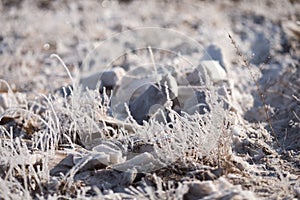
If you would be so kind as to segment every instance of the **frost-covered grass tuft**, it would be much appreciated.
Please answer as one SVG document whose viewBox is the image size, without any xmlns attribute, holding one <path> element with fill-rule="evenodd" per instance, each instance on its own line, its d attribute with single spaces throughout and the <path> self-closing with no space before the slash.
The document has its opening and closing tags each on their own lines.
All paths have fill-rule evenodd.
<svg viewBox="0 0 300 200">
<path fill-rule="evenodd" d="M 57 93 L 37 96 L 35 100 L 28 101 L 25 96 L 22 104 L 17 99 L 13 104 L 9 104 L 1 116 L 1 120 L 11 117 L 12 123 L 17 123 L 13 126 L 5 125 L 1 127 L 1 167 L 3 172 L 1 176 L 1 189 L 7 197 L 16 198 L 27 198 L 58 195 L 69 197 L 89 196 L 89 191 L 98 191 L 90 186 L 84 187 L 85 183 L 75 178 L 82 168 L 90 162 L 93 157 L 87 157 L 72 167 L 68 173 L 56 178 L 50 175 L 50 168 L 55 161 L 58 151 L 66 146 L 71 151 L 75 152 L 79 145 L 89 151 L 99 144 L 103 143 L 115 145 L 123 145 L 121 150 L 125 156 L 131 147 L 133 148 L 135 141 L 152 145 L 154 150 L 154 157 L 166 167 L 171 167 L 174 162 L 184 164 L 202 162 L 206 160 L 216 166 L 220 164 L 220 158 L 231 153 L 225 146 L 230 146 L 230 139 L 224 136 L 229 134 L 230 114 L 224 107 L 223 103 L 212 85 L 208 83 L 206 89 L 210 111 L 202 115 L 197 112 L 193 114 L 183 113 L 179 114 L 172 109 L 172 103 L 169 98 L 166 107 L 168 116 L 164 116 L 165 124 L 152 118 L 142 125 L 138 125 L 130 115 L 130 110 L 128 119 L 123 122 L 110 116 L 110 99 L 105 93 L 101 94 L 96 90 L 84 90 L 76 83 L 80 82 L 67 71 L 73 83 L 72 87 L 63 88 L 63 95 Z M 155 189 L 151 186 L 144 186 L 143 190 L 130 186 L 127 190 L 130 194 L 154 199 L 162 195 L 167 198 L 184 196 L 188 189 L 187 185 L 182 184 L 176 185 L 171 181 L 164 189 L 160 188 Z M 20 119 L 26 122 L 20 130 L 16 128 Z M 162 184 L 160 178 L 155 176 L 155 171 L 151 171 L 156 180 L 158 186 Z M 29 139 L 15 136 L 22 133 Z M 27 136 L 26 130 L 31 129 L 31 135 Z M 72 94 L 67 95 L 66 89 Z M 52 186 L 55 181 L 57 186 Z"/>
</svg>

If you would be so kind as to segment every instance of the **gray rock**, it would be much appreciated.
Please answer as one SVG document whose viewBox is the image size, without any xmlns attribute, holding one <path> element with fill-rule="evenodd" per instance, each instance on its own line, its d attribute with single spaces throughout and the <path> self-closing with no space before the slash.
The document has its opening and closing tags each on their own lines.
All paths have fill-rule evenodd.
<svg viewBox="0 0 300 200">
<path fill-rule="evenodd" d="M 93 74 L 87 77 L 81 78 L 80 80 L 80 84 L 84 87 L 82 88 L 96 89 L 97 83 L 100 82 L 101 82 L 101 88 L 105 87 L 109 89 L 111 89 L 118 85 L 118 84 L 122 77 L 123 76 L 125 75 L 125 71 L 123 68 L 119 67 L 115 67 L 115 68 L 102 72 Z"/>
<path fill-rule="evenodd" d="M 164 75 L 160 81 L 160 83 L 162 87 L 163 92 L 165 92 L 166 88 L 165 89 L 165 84 L 167 84 L 168 89 L 171 100 L 172 99 L 176 98 L 178 95 L 178 87 L 176 79 L 170 74 L 165 74 L 167 75 Z"/>
<path fill-rule="evenodd" d="M 207 72 L 207 73 L 211 79 L 213 83 L 217 83 L 223 81 L 225 81 L 227 78 L 227 74 L 223 67 L 222 67 L 218 61 L 210 60 L 212 61 L 203 61 L 200 63 L 201 67 L 205 69 Z"/>
<path fill-rule="evenodd" d="M 87 88 L 92 90 L 96 89 L 97 84 L 100 80 L 101 73 L 96 73 L 91 75 L 90 75 L 86 77 L 82 77 L 80 80 L 80 83 L 84 89 Z"/>
<path fill-rule="evenodd" d="M 243 190 L 240 185 L 233 185 L 224 178 L 220 177 L 219 179 L 212 181 L 206 181 L 198 182 L 200 181 L 185 182 L 189 187 L 189 188 L 188 192 L 184 195 L 184 199 L 258 199 L 252 191 Z"/>
<path fill-rule="evenodd" d="M 153 109 L 150 108 L 153 107 L 153 106 L 157 108 L 160 106 L 155 106 L 156 104 L 163 105 L 167 102 L 167 97 L 165 93 L 155 85 L 150 85 L 148 89 L 142 94 L 138 97 L 132 101 L 129 102 L 129 107 L 131 114 L 136 121 L 140 124 L 142 124 L 144 120 L 148 120 L 149 118 L 150 111 L 153 112 Z"/>
<path fill-rule="evenodd" d="M 50 170 L 50 175 L 53 176 L 57 176 L 61 174 L 65 174 L 69 172 L 75 165 L 80 165 L 87 161 L 79 170 L 79 172 L 83 172 L 89 170 L 97 169 L 101 169 L 107 166 L 109 162 L 109 155 L 102 153 L 94 152 L 93 152 L 83 155 L 76 155 L 70 154 L 68 155 L 63 159 L 55 166 L 51 169 Z"/>
<path fill-rule="evenodd" d="M 125 74 L 125 70 L 123 68 L 119 67 L 116 67 L 108 71 L 103 72 L 100 77 L 101 85 L 101 87 L 112 88 L 114 88 Z"/>
<path fill-rule="evenodd" d="M 8 107 L 7 104 L 8 104 L 7 101 L 7 96 L 4 92 L 4 94 L 1 94 L 0 97 L 0 108 L 6 109 Z"/>
<path fill-rule="evenodd" d="M 110 164 L 116 164 L 124 161 L 123 157 L 122 156 L 122 152 L 123 151 L 117 150 L 104 144 L 101 144 L 93 148 L 93 151 L 102 153 L 107 155 L 108 156 L 108 160 Z M 106 160 L 105 161 L 106 163 Z"/>
<path fill-rule="evenodd" d="M 158 84 L 151 84 L 147 89 L 147 90 L 134 99 L 129 100 L 129 107 L 131 114 L 136 121 L 140 124 L 142 124 L 144 120 L 148 120 L 154 113 L 160 109 L 164 108 L 164 104 L 166 103 L 168 99 L 167 97 L 165 83 L 168 87 L 168 91 L 170 99 L 175 99 L 178 95 L 178 90 L 177 83 L 174 77 L 173 77 L 169 74 L 164 76 L 163 76 L 161 80 L 160 81 L 160 85 Z"/>
<path fill-rule="evenodd" d="M 97 169 L 101 169 L 105 167 L 109 164 L 109 155 L 102 152 L 91 152 L 91 153 L 81 156 L 83 155 L 78 155 L 74 156 L 73 161 L 76 165 L 80 165 L 84 163 L 85 163 L 80 169 L 79 171 L 83 171 Z"/>
<path fill-rule="evenodd" d="M 194 53 L 198 53 L 199 52 L 199 48 L 198 50 L 197 46 L 194 46 L 190 44 L 187 42 L 183 42 L 179 44 L 174 47 L 171 48 L 171 50 L 177 53 L 180 53 L 185 55 L 189 55 Z"/>
<path fill-rule="evenodd" d="M 210 109 L 208 105 L 206 99 L 206 93 L 200 90 L 189 88 L 180 88 L 178 97 L 179 103 L 181 106 L 181 110 L 189 114 L 193 114 L 196 112 L 203 114 L 210 111 Z"/>
<path fill-rule="evenodd" d="M 223 57 L 221 49 L 217 46 L 212 44 L 213 45 L 209 45 L 206 49 L 206 55 L 205 53 L 201 60 L 214 60 L 219 61 L 220 65 L 224 67 L 225 66 Z"/>
<path fill-rule="evenodd" d="M 99 189 L 104 190 L 112 190 L 115 192 L 119 192 L 123 190 L 123 188 L 132 184 L 136 176 L 136 170 L 127 170 L 124 172 L 120 172 L 115 170 L 109 169 L 104 169 L 100 170 L 97 170 L 93 175 L 89 176 L 86 180 L 89 185 L 98 187 Z"/>
<path fill-rule="evenodd" d="M 254 54 L 253 58 L 251 59 L 251 63 L 258 65 L 262 63 L 266 63 L 267 62 L 270 55 L 270 52 L 271 46 L 270 42 L 266 37 L 264 33 L 257 33 L 256 37 L 255 35 L 255 40 L 253 44 L 251 45 L 251 49 Z"/>
<path fill-rule="evenodd" d="M 70 154 L 68 155 L 63 159 L 55 166 L 51 169 L 50 170 L 50 174 L 51 176 L 55 176 L 60 174 L 63 173 L 61 174 L 65 174 L 74 166 L 73 157 L 73 156 L 74 155 Z"/>
<path fill-rule="evenodd" d="M 122 163 L 115 165 L 112 166 L 113 169 L 120 171 L 134 170 L 135 168 L 137 171 L 138 172 L 147 172 L 154 171 L 165 166 L 165 164 L 164 164 L 157 159 L 155 159 L 153 155 L 151 153 L 145 152 L 143 153 L 138 155 Z"/>
<path fill-rule="evenodd" d="M 227 74 L 225 70 L 220 64 L 218 61 L 214 60 L 208 60 L 204 61 L 201 61 L 199 67 L 198 65 L 198 69 L 195 69 L 192 73 L 188 74 L 187 78 L 188 82 L 192 85 L 197 85 L 201 84 L 201 81 L 205 82 L 206 80 L 205 79 L 204 72 L 206 72 L 211 81 L 215 84 L 222 82 L 227 80 Z M 200 78 L 202 79 L 200 82 Z"/>
<path fill-rule="evenodd" d="M 211 181 L 198 182 L 194 181 L 196 182 L 189 183 L 189 190 L 187 194 L 184 196 L 188 199 L 197 199 L 204 198 L 204 197 L 209 195 L 214 192 L 217 192 L 217 188 L 215 186 Z"/>
</svg>

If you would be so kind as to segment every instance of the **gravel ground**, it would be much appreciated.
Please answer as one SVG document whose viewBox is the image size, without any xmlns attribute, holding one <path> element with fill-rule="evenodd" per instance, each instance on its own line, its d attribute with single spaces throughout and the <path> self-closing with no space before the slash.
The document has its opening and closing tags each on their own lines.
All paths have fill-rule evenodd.
<svg viewBox="0 0 300 200">
<path fill-rule="evenodd" d="M 111 1 L 77 0 L 0 0 L 0 156 L 0 197 L 4 199 L 55 199 L 59 198 L 154 199 L 300 199 L 300 194 L 300 36 L 300 2 L 296 0 L 283 1 L 203 0 L 142 0 Z M 157 106 L 162 108 L 162 114 L 157 114 Z M 166 150 L 168 144 L 172 144 L 171 151 Z M 160 159 L 152 157 L 154 151 Z M 177 135 L 173 142 L 171 134 Z M 169 134 L 166 138 L 161 132 Z"/>
</svg>

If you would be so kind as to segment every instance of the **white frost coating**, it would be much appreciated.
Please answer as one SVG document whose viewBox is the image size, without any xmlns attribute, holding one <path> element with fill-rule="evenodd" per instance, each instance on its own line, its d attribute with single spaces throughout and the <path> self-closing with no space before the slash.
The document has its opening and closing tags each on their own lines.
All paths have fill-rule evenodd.
<svg viewBox="0 0 300 200">
<path fill-rule="evenodd" d="M 135 168 L 138 172 L 148 172 L 159 168 L 164 166 L 164 164 L 154 158 L 153 155 L 147 152 L 146 152 L 139 155 L 138 155 L 131 159 L 126 161 L 126 162 L 112 166 L 115 169 L 121 171 L 126 171 L 126 170 Z"/>
<path fill-rule="evenodd" d="M 15 165 L 33 165 L 37 163 L 43 159 L 42 155 L 36 154 L 31 154 L 33 155 L 29 155 L 23 156 L 25 155 L 20 155 L 14 156 L 14 158 L 15 159 L 11 160 L 10 161 L 11 157 L 6 157 L 7 162 L 10 162 L 14 164 Z M 7 164 L 3 161 L 2 160 L 0 164 Z"/>
<path fill-rule="evenodd" d="M 211 60 L 209 61 L 202 61 L 200 64 L 207 72 L 209 76 L 214 83 L 218 83 L 218 82 L 226 80 L 227 75 L 225 70 L 224 69 L 219 63 L 218 61 Z"/>
<path fill-rule="evenodd" d="M 122 152 L 118 150 L 112 148 L 106 145 L 102 144 L 99 145 L 93 148 L 93 151 L 100 152 L 102 152 L 108 155 L 109 155 L 109 162 L 112 164 L 117 164 L 123 162 L 125 160 L 122 156 Z"/>
</svg>

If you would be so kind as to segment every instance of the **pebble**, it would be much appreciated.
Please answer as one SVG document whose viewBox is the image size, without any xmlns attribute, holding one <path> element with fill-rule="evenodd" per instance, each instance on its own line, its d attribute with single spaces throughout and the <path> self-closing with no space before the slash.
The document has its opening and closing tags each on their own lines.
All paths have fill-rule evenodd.
<svg viewBox="0 0 300 200">
<path fill-rule="evenodd" d="M 162 105 L 166 103 L 167 99 L 166 95 L 155 85 L 150 85 L 148 89 L 141 95 L 137 98 L 130 102 L 129 103 L 129 107 L 131 114 L 133 117 L 137 122 L 137 123 L 142 124 L 144 120 L 148 120 L 150 116 L 149 117 L 150 112 L 154 112 L 154 111 L 151 107 L 155 108 L 154 107 L 158 108 L 160 106 L 154 106 L 157 104 Z"/>
<path fill-rule="evenodd" d="M 101 79 L 100 77 L 101 82 L 101 86 L 104 87 L 109 88 L 113 88 L 118 85 L 118 84 L 121 79 L 125 74 L 126 73 L 124 69 L 120 67 L 116 67 L 108 71 L 106 71 L 101 74 Z"/>
<path fill-rule="evenodd" d="M 57 164 L 56 161 L 54 161 L 55 163 L 50 162 L 50 174 L 52 176 L 58 175 L 62 173 L 62 174 L 66 174 L 74 165 L 73 158 L 73 154 L 70 154 L 68 155 L 59 162 Z M 57 159 L 57 158 L 53 157 L 52 160 Z M 54 165 L 52 168 L 51 165 L 52 165 Z"/>
<path fill-rule="evenodd" d="M 108 164 L 109 166 L 109 155 L 102 152 L 90 152 L 90 153 L 83 156 L 81 155 L 74 155 L 73 160 L 74 164 L 79 166 L 85 162 L 86 162 L 80 169 L 80 171 L 83 171 L 95 169 L 100 169 L 106 167 Z"/>
<path fill-rule="evenodd" d="M 254 53 L 252 59 L 251 58 L 251 63 L 258 65 L 262 63 L 266 63 L 268 61 L 270 54 L 271 45 L 269 40 L 267 38 L 264 33 L 257 33 L 255 36 L 255 40 L 251 47 L 252 52 Z"/>
<path fill-rule="evenodd" d="M 177 83 L 174 77 L 173 77 L 169 74 L 164 76 L 163 76 L 160 82 L 160 85 L 156 84 L 151 84 L 147 89 L 147 90 L 134 99 L 130 101 L 129 102 L 129 107 L 132 117 L 138 122 L 136 123 L 143 124 L 144 119 L 146 122 L 152 115 L 153 114 L 159 110 L 157 109 L 163 108 L 168 99 L 167 97 L 165 84 L 167 84 L 170 99 L 175 99 L 178 95 L 178 90 Z M 160 86 L 161 88 L 158 87 Z"/>
<path fill-rule="evenodd" d="M 128 186 L 133 183 L 134 180 L 136 176 L 136 170 L 126 170 L 123 172 L 119 172 L 115 170 L 111 169 L 100 169 L 102 170 L 97 170 L 93 175 L 89 176 L 88 175 L 86 180 L 89 185 L 98 187 L 104 193 L 109 194 L 113 194 L 116 192 L 124 192 L 124 186 Z M 122 199 L 120 198 L 111 198 L 114 199 Z"/>
<path fill-rule="evenodd" d="M 190 55 L 196 53 L 200 52 L 199 51 L 199 48 L 198 50 L 197 46 L 192 45 L 186 42 L 183 42 L 171 48 L 171 50 L 177 53 L 180 53 L 184 55 Z"/>
<path fill-rule="evenodd" d="M 147 152 L 145 152 L 143 153 L 138 155 L 122 163 L 115 165 L 112 166 L 113 169 L 120 171 L 126 171 L 130 169 L 136 169 L 138 173 L 139 172 L 148 172 L 156 170 L 163 167 L 165 165 L 153 157 L 153 155 Z"/>
<path fill-rule="evenodd" d="M 197 69 L 196 69 L 192 72 L 188 74 L 187 79 L 188 83 L 192 85 L 198 86 L 202 84 L 205 84 L 205 78 L 203 75 L 205 70 L 210 80 L 215 84 L 217 84 L 223 81 L 226 81 L 227 79 L 227 74 L 224 68 L 220 65 L 219 61 L 213 60 L 203 60 L 205 61 L 201 61 Z"/>
<path fill-rule="evenodd" d="M 257 199 L 252 191 L 243 190 L 240 185 L 235 186 L 228 182 L 225 177 L 220 177 L 219 179 L 212 181 L 204 181 L 200 182 L 198 181 L 194 181 L 189 183 L 187 182 L 189 186 L 189 190 L 187 194 L 185 194 L 186 199 Z"/>
<path fill-rule="evenodd" d="M 294 190 L 296 195 L 297 196 L 295 197 L 300 199 L 300 187 L 298 186 L 299 187 L 295 187 Z"/>
<path fill-rule="evenodd" d="M 193 114 L 196 112 L 203 114 L 209 111 L 210 109 L 206 101 L 206 96 L 204 92 L 200 91 L 198 91 L 195 89 L 190 88 L 186 87 L 183 87 L 179 89 L 178 100 L 182 111 L 183 111 L 189 114 Z"/>
<path fill-rule="evenodd" d="M 124 75 L 125 75 L 125 71 L 123 68 L 119 67 L 116 67 L 114 68 L 103 72 L 95 73 L 87 77 L 81 78 L 80 80 L 80 84 L 84 87 L 82 88 L 87 88 L 92 90 L 96 89 L 98 82 L 101 81 L 101 88 L 105 87 L 108 89 L 112 89 L 119 84 L 119 82 Z"/>
<path fill-rule="evenodd" d="M 104 144 L 101 144 L 93 148 L 93 151 L 96 152 L 104 153 L 104 154 L 109 156 L 108 159 L 109 163 L 112 164 L 116 164 L 120 163 L 124 161 L 124 158 L 122 156 L 122 152 L 121 150 L 117 150 L 111 147 Z"/>
<path fill-rule="evenodd" d="M 222 67 L 224 67 L 225 66 L 223 57 L 221 49 L 217 46 L 213 44 L 210 45 L 205 49 L 206 53 L 206 55 L 205 53 L 201 60 L 214 60 L 219 62 Z"/>
<path fill-rule="evenodd" d="M 189 184 L 189 190 L 187 195 L 185 196 L 189 199 L 199 199 L 209 195 L 210 194 L 217 191 L 216 187 L 215 186 L 212 181 L 208 181 L 200 182 L 196 181 Z"/>
<path fill-rule="evenodd" d="M 208 75 L 213 83 L 217 83 L 223 81 L 225 81 L 227 78 L 227 74 L 225 70 L 220 64 L 218 61 L 212 60 L 208 60 L 210 61 L 201 61 L 200 66 L 201 67 L 205 69 Z"/>
</svg>

